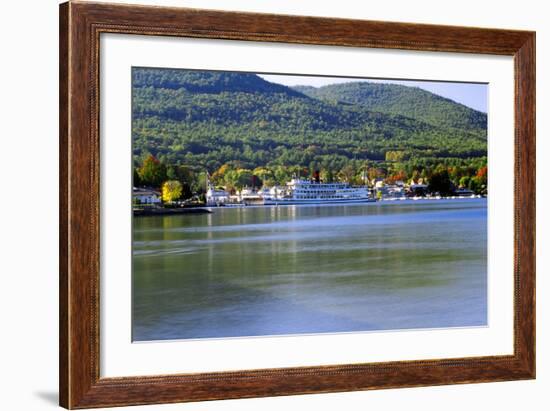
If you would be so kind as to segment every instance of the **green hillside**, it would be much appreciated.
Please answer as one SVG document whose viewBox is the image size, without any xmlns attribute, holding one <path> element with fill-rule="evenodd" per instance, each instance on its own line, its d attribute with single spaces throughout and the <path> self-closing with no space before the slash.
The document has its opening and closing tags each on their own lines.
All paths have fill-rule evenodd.
<svg viewBox="0 0 550 411">
<path fill-rule="evenodd" d="M 349 165 L 357 171 L 366 164 L 383 166 L 387 159 L 405 164 L 409 170 L 435 166 L 440 163 L 463 166 L 484 164 L 486 153 L 486 115 L 419 89 L 397 86 L 356 83 L 312 89 L 300 88 L 294 89 L 268 82 L 253 74 L 203 71 L 133 68 L 133 150 L 136 167 L 149 153 L 168 165 L 181 165 L 213 172 L 226 163 L 236 164 L 243 169 L 287 167 L 317 168 L 336 172 Z"/>
<path fill-rule="evenodd" d="M 150 87 L 162 89 L 171 89 L 173 90 L 184 89 L 189 92 L 200 93 L 241 92 L 246 92 L 253 91 L 257 92 L 280 93 L 286 94 L 290 96 L 302 96 L 302 93 L 293 90 L 284 86 L 267 82 L 254 74 L 229 72 L 188 70 L 164 69 L 138 68 L 134 68 L 132 72 L 133 88 Z"/>
<path fill-rule="evenodd" d="M 364 82 L 352 82 L 348 83 L 336 84 L 317 88 L 309 86 L 300 86 L 294 87 L 295 90 L 314 98 L 332 102 L 341 102 L 359 105 L 365 109 L 388 114 L 405 116 L 437 126 L 478 132 L 484 135 L 487 127 L 487 115 L 450 100 L 416 87 L 409 87 L 401 85 Z"/>
</svg>

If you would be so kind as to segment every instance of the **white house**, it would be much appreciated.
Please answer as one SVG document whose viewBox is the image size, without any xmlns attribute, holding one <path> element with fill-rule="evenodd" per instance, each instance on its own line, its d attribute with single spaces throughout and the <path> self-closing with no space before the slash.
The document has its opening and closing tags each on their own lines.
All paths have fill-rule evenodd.
<svg viewBox="0 0 550 411">
<path fill-rule="evenodd" d="M 140 188 L 134 187 L 132 193 L 133 203 L 142 204 L 148 204 L 152 205 L 161 203 L 161 193 L 152 189 L 146 188 Z"/>
<path fill-rule="evenodd" d="M 224 190 L 216 189 L 210 184 L 206 194 L 206 201 L 207 205 L 214 206 L 222 205 L 228 202 L 230 197 L 230 194 Z"/>
</svg>

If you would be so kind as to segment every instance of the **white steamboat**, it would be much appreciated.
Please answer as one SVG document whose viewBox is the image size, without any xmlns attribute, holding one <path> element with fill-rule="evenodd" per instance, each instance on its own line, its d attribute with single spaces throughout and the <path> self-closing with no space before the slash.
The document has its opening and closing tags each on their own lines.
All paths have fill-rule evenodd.
<svg viewBox="0 0 550 411">
<path fill-rule="evenodd" d="M 292 179 L 286 186 L 275 190 L 271 190 L 269 195 L 263 195 L 263 205 L 288 205 L 311 204 L 328 204 L 373 202 L 376 200 L 371 197 L 369 189 L 365 186 L 355 187 L 347 183 L 327 183 L 298 179 Z"/>
</svg>

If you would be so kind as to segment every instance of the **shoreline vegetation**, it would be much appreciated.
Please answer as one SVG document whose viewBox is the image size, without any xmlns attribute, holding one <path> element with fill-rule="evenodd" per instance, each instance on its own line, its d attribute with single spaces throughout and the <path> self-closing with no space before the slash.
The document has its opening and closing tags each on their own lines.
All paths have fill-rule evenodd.
<svg viewBox="0 0 550 411">
<path fill-rule="evenodd" d="M 477 168 L 469 166 L 463 167 L 447 167 L 441 163 L 433 168 L 412 169 L 408 174 L 400 164 L 397 168 L 384 167 L 379 163 L 377 168 L 366 163 L 358 170 L 349 164 L 337 172 L 328 169 L 314 170 L 299 166 L 277 167 L 258 167 L 252 170 L 241 168 L 239 164 L 229 163 L 225 164 L 211 174 L 206 170 L 194 169 L 184 165 L 166 165 L 151 154 L 145 158 L 140 166 L 134 169 L 133 184 L 133 203 L 135 215 L 158 215 L 163 214 L 185 213 L 197 208 L 209 206 L 206 196 L 209 188 L 222 191 L 234 199 L 233 203 L 242 202 L 242 195 L 285 186 L 287 182 L 296 177 L 306 180 L 324 183 L 346 183 L 353 187 L 368 187 L 372 198 L 378 200 L 392 200 L 410 198 L 426 198 L 485 197 L 487 193 L 487 165 Z"/>
</svg>

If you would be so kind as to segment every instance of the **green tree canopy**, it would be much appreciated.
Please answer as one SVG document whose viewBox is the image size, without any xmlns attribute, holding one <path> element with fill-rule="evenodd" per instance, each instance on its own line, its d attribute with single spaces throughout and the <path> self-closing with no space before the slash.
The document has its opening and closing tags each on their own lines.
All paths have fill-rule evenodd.
<svg viewBox="0 0 550 411">
<path fill-rule="evenodd" d="M 141 181 L 141 184 L 153 187 L 160 187 L 167 177 L 166 172 L 166 166 L 157 159 L 153 155 L 149 155 L 145 160 L 142 165 L 138 170 L 138 174 Z"/>
</svg>

